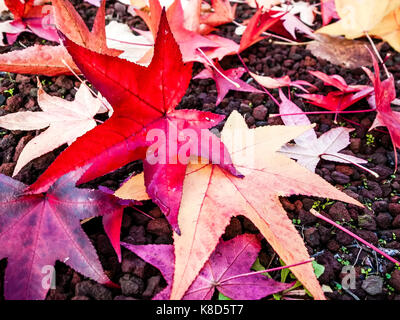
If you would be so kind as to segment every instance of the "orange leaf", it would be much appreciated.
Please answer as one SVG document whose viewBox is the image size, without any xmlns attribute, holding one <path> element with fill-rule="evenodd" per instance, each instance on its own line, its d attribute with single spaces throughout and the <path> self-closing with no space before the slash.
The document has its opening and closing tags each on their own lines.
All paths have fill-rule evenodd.
<svg viewBox="0 0 400 320">
<path fill-rule="evenodd" d="M 252 221 L 286 264 L 292 264 L 310 259 L 302 239 L 280 204 L 279 197 L 298 194 L 336 199 L 357 205 L 361 204 L 338 190 L 316 174 L 312 173 L 291 160 L 283 157 L 276 152 L 285 143 L 306 131 L 309 127 L 268 126 L 249 130 L 244 119 L 235 111 L 227 121 L 222 134 L 222 139 L 230 151 L 234 164 L 246 175 L 244 179 L 236 178 L 214 165 L 191 165 L 186 172 L 183 195 L 178 219 L 182 236 L 174 235 L 176 264 L 171 299 L 181 299 L 215 248 L 232 216 L 244 215 Z M 316 278 L 311 265 L 301 265 L 291 270 L 316 299 L 324 299 L 324 294 Z M 243 143 L 239 143 L 241 138 Z"/>
<path fill-rule="evenodd" d="M 80 74 L 80 70 L 76 66 L 72 59 L 63 46 L 49 46 L 35 45 L 22 50 L 13 51 L 0 55 L 0 70 L 4 72 L 20 73 L 25 74 L 39 74 L 49 76 L 55 76 L 63 74 L 72 74 L 62 61 L 63 59 L 76 73 Z"/>
</svg>

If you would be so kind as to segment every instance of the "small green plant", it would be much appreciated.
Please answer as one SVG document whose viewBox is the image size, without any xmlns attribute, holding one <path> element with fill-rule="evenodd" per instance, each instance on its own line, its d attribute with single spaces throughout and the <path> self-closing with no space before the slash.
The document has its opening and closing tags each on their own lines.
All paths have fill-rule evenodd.
<svg viewBox="0 0 400 320">
<path fill-rule="evenodd" d="M 375 141 L 375 137 L 371 134 L 370 133 L 366 134 L 366 144 L 369 146 L 374 146 Z"/>
<path fill-rule="evenodd" d="M 301 223 L 301 219 L 292 219 L 293 224 L 300 225 Z"/>
<path fill-rule="evenodd" d="M 345 259 L 339 258 L 336 260 L 344 266 L 346 266 L 350 265 L 350 261 L 349 261 Z"/>
<path fill-rule="evenodd" d="M 319 212 L 320 210 L 324 210 L 329 206 L 335 203 L 335 201 L 332 201 L 328 198 L 326 198 L 324 203 L 323 203 L 319 200 L 315 201 L 312 206 L 312 208 Z"/>
<path fill-rule="evenodd" d="M 386 246 L 387 242 L 387 241 L 383 239 L 379 239 L 378 242 L 381 246 Z"/>
<path fill-rule="evenodd" d="M 368 277 L 370 273 L 372 270 L 371 268 L 361 268 L 361 273 L 367 277 Z"/>
<path fill-rule="evenodd" d="M 15 95 L 14 94 L 14 92 L 15 88 L 9 88 L 11 89 L 4 90 L 4 92 L 9 94 L 11 96 Z"/>
</svg>

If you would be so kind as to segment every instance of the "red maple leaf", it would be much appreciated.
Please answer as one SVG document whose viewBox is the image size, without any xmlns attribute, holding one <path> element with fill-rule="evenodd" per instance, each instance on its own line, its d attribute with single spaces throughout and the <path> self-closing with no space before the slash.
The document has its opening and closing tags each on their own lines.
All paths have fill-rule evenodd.
<svg viewBox="0 0 400 320">
<path fill-rule="evenodd" d="M 325 73 L 318 71 L 308 71 L 313 75 L 323 81 L 325 85 L 334 86 L 340 91 L 329 92 L 326 96 L 318 94 L 300 94 L 297 96 L 307 99 L 307 102 L 331 111 L 334 111 L 338 113 L 346 109 L 360 100 L 370 95 L 374 91 L 373 87 L 364 85 L 348 85 L 342 77 L 338 75 L 326 75 Z"/>
<path fill-rule="evenodd" d="M 28 0 L 24 3 L 19 0 L 4 0 L 5 4 L 13 15 L 14 19 L 10 24 L 15 30 L 15 32 L 6 34 L 7 40 L 9 44 L 13 44 L 20 33 L 25 31 L 34 33 L 40 37 L 52 41 L 59 41 L 57 31 L 56 31 L 51 13 L 51 6 L 47 5 L 34 6 L 34 0 Z"/>
<path fill-rule="evenodd" d="M 93 246 L 81 227 L 81 220 L 106 214 L 122 217 L 122 207 L 118 198 L 100 191 L 75 188 L 75 183 L 83 172 L 83 168 L 63 176 L 51 186 L 47 193 L 34 195 L 23 193 L 27 186 L 5 175 L 0 175 L 0 259 L 7 258 L 8 264 L 5 272 L 4 293 L 6 299 L 30 300 L 45 299 L 52 276 L 53 267 L 57 261 L 63 262 L 78 272 L 99 282 L 104 283 L 109 281 L 103 270 Z"/>
<path fill-rule="evenodd" d="M 165 12 L 163 12 L 156 42 L 154 57 L 148 68 L 143 67 L 119 58 L 93 52 L 65 39 L 65 46 L 79 68 L 86 77 L 114 107 L 114 114 L 110 119 L 78 139 L 58 157 L 30 188 L 31 193 L 45 192 L 53 182 L 65 173 L 88 164 L 92 164 L 82 177 L 78 183 L 86 182 L 116 169 L 134 160 L 144 159 L 145 182 L 148 194 L 162 210 L 173 227 L 178 231 L 177 216 L 182 194 L 182 185 L 189 156 L 202 157 L 212 161 L 235 175 L 239 175 L 230 160 L 229 153 L 220 140 L 207 129 L 213 127 L 223 120 L 223 116 L 195 110 L 174 110 L 185 93 L 191 78 L 192 64 L 183 64 L 179 48 L 172 35 Z"/>
<path fill-rule="evenodd" d="M 324 26 L 330 23 L 332 19 L 340 19 L 340 18 L 336 10 L 335 1 L 336 0 L 321 0 L 321 14 Z"/>
<path fill-rule="evenodd" d="M 217 61 L 214 66 L 220 71 L 218 72 L 212 68 L 208 66 L 202 71 L 192 79 L 206 79 L 211 78 L 215 81 L 218 94 L 216 105 L 220 104 L 226 95 L 231 90 L 237 91 L 259 93 L 263 93 L 263 92 L 255 88 L 244 81 L 240 79 L 246 71 L 246 69 L 242 67 L 223 70 Z"/>
<path fill-rule="evenodd" d="M 400 112 L 393 111 L 391 107 L 391 103 L 396 97 L 396 93 L 394 79 L 393 75 L 387 71 L 388 78 L 383 81 L 380 78 L 380 69 L 377 61 L 374 55 L 370 52 L 372 57 L 375 74 L 374 74 L 368 69 L 364 67 L 363 69 L 368 75 L 374 86 L 374 96 L 371 104 L 376 108 L 377 114 L 376 118 L 370 130 L 379 126 L 386 126 L 390 134 L 394 149 L 395 159 L 395 167 L 397 171 L 398 157 L 396 149 L 400 147 Z"/>
</svg>

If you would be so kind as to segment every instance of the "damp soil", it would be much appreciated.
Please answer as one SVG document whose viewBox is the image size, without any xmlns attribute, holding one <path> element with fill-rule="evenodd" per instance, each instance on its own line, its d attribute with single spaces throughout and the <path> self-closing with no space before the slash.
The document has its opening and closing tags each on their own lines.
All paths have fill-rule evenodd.
<svg viewBox="0 0 400 320">
<path fill-rule="evenodd" d="M 400 258 L 400 176 L 394 173 L 394 155 L 391 141 L 386 129 L 367 132 L 376 115 L 372 112 L 341 115 L 335 124 L 333 115 L 310 115 L 309 119 L 317 125 L 315 129 L 319 135 L 334 127 L 343 126 L 355 129 L 351 134 L 351 144 L 343 152 L 368 160 L 367 167 L 378 173 L 381 177 L 375 178 L 354 166 L 321 161 L 315 171 L 326 180 L 365 205 L 361 208 L 325 199 L 296 196 L 281 199 L 282 204 L 303 238 L 309 253 L 326 269 L 318 281 L 333 290 L 325 295 L 331 300 L 400 300 L 400 272 L 394 265 L 358 243 L 348 235 L 311 215 L 308 211 L 313 207 L 371 243 L 378 246 L 395 257 Z M 84 224 L 83 228 L 96 248 L 105 272 L 121 288 L 113 288 L 98 284 L 86 278 L 58 261 L 56 265 L 56 288 L 49 291 L 47 300 L 125 300 L 150 299 L 167 285 L 159 271 L 122 247 L 122 263 L 119 263 L 102 226 L 101 219 L 95 218 Z M 315 92 L 326 94 L 332 89 L 310 75 L 308 70 L 317 70 L 330 74 L 339 74 L 350 84 L 368 84 L 368 79 L 361 69 L 346 69 L 315 57 L 302 46 L 289 46 L 273 44 L 269 38 L 258 43 L 242 53 L 243 59 L 251 71 L 274 77 L 288 75 L 293 79 L 300 79 L 308 81 L 316 86 Z M 230 92 L 219 105 L 215 105 L 217 93 L 213 80 L 193 80 L 178 108 L 195 109 L 228 115 L 235 109 L 244 116 L 249 127 L 281 124 L 280 118 L 269 118 L 269 114 L 278 113 L 278 108 L 266 94 Z M 149 201 L 137 208 L 153 217 L 150 219 L 133 208 L 125 208 L 120 239 L 131 244 L 172 244 L 172 235 L 170 227 L 158 208 Z M 20 111 L 38 111 L 36 76 L 2 73 L 0 84 L 0 115 Z M 31 132 L 0 130 L 0 173 L 11 176 L 18 157 L 26 143 L 42 131 Z M 79 83 L 76 78 L 67 76 L 49 77 L 39 76 L 44 88 L 49 94 L 73 100 Z M 23 168 L 15 178 L 27 184 L 32 184 L 67 146 L 63 146 L 34 160 Z M 101 185 L 115 190 L 129 175 L 143 171 L 141 162 L 135 162 L 82 186 L 96 188 Z M 147 29 L 140 18 L 129 15 L 126 10 L 126 6 L 114 0 L 108 0 L 107 5 L 107 19 L 127 23 L 132 27 Z M 254 225 L 243 216 L 233 217 L 222 238 L 226 240 L 243 233 L 259 233 Z M 400 80 L 400 55 L 385 44 L 380 49 L 382 57 L 389 55 L 386 65 L 395 78 Z M 266 268 L 280 266 L 279 258 L 264 239 L 258 261 Z M 0 47 L 0 53 L 22 49 L 35 43 L 47 43 L 32 35 L 23 33 L 12 47 Z M 92 25 L 97 8 L 80 0 L 74 0 L 73 3 L 88 25 Z M 345 289 L 340 285 L 345 274 L 341 272 L 345 266 L 355 266 L 355 289 Z M 235 25 L 229 24 L 217 29 L 219 34 L 239 42 L 241 38 L 235 34 Z M 237 12 L 237 21 L 250 18 L 255 11 L 239 4 Z M 224 69 L 242 66 L 237 56 L 225 57 L 221 64 Z M 296 90 L 292 90 L 292 100 L 305 111 L 316 111 L 321 110 L 304 102 L 295 96 Z M 3 281 L 7 260 L 0 261 L 0 300 L 4 299 L 3 294 Z M 193 71 L 194 76 L 202 69 L 202 65 L 195 63 Z M 361 101 L 353 109 L 365 109 L 366 101 Z M 216 133 L 224 127 L 222 123 L 212 130 Z M 280 280 L 280 272 L 271 274 L 276 280 Z M 11 17 L 4 13 L 0 18 L 5 21 Z M 400 84 L 396 82 L 396 90 L 399 95 Z M 306 295 L 294 298 L 309 299 Z M 272 91 L 273 96 L 277 97 L 277 91 Z"/>
</svg>

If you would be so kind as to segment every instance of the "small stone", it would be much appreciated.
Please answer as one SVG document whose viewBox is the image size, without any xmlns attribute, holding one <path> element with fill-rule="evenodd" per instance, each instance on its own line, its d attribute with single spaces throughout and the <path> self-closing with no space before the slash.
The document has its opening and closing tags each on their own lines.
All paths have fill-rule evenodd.
<svg viewBox="0 0 400 320">
<path fill-rule="evenodd" d="M 349 166 L 343 165 L 336 165 L 336 171 L 340 172 L 341 173 L 347 175 L 345 176 L 350 176 L 354 173 L 354 169 Z"/>
<path fill-rule="evenodd" d="M 15 80 L 18 83 L 29 83 L 31 78 L 27 76 L 25 76 L 21 74 L 17 74 Z"/>
<path fill-rule="evenodd" d="M 252 114 L 255 119 L 260 121 L 264 120 L 267 115 L 268 111 L 268 109 L 263 105 L 259 105 L 253 109 L 253 113 Z"/>
<path fill-rule="evenodd" d="M 358 226 L 364 229 L 373 231 L 376 230 L 376 223 L 374 217 L 368 214 L 366 214 L 358 216 Z"/>
<path fill-rule="evenodd" d="M 381 277 L 373 275 L 369 276 L 362 282 L 362 289 L 366 291 L 369 295 L 377 295 L 381 293 L 382 293 L 383 287 L 383 280 Z"/>
<path fill-rule="evenodd" d="M 123 4 L 119 2 L 117 2 L 114 4 L 114 8 L 116 12 L 122 15 L 125 14 L 126 10 L 126 5 Z"/>
<path fill-rule="evenodd" d="M 318 219 L 314 215 L 309 212 L 305 210 L 301 209 L 302 210 L 299 210 L 298 218 L 301 222 L 301 224 L 306 225 L 310 225 L 316 222 L 317 222 Z"/>
<path fill-rule="evenodd" d="M 396 291 L 400 292 L 400 270 L 396 269 L 392 272 L 389 282 L 389 283 Z"/>
<path fill-rule="evenodd" d="M 381 229 L 388 229 L 390 226 L 392 222 L 393 218 L 389 213 L 385 212 L 380 212 L 382 213 L 379 213 L 376 219 L 376 221 L 378 225 Z"/>
<path fill-rule="evenodd" d="M 145 232 L 145 228 L 142 226 L 138 226 L 134 225 L 130 228 L 129 232 L 129 236 L 125 238 L 124 237 L 124 242 L 127 242 L 133 244 L 138 244 L 138 245 L 147 243 L 146 233 Z"/>
<path fill-rule="evenodd" d="M 55 82 L 55 84 L 61 88 L 63 88 L 67 90 L 71 90 L 74 86 L 74 82 L 66 76 L 64 75 L 60 75 L 62 76 L 58 76 Z"/>
<path fill-rule="evenodd" d="M 123 295 L 119 295 L 115 297 L 114 296 L 114 300 L 126 301 L 127 300 L 138 300 L 132 297 L 128 297 Z"/>
<path fill-rule="evenodd" d="M 388 202 L 386 201 L 381 200 L 379 201 L 374 201 L 372 205 L 372 210 L 377 213 L 380 212 L 384 212 L 388 210 Z"/>
<path fill-rule="evenodd" d="M 110 290 L 103 286 L 99 284 L 98 283 L 94 284 L 90 281 L 82 281 L 75 286 L 75 296 L 88 296 L 96 300 L 112 300 L 112 295 Z"/>
<path fill-rule="evenodd" d="M 336 241 L 342 245 L 346 246 L 352 244 L 354 240 L 354 238 L 341 230 L 337 230 L 336 233 Z"/>
<path fill-rule="evenodd" d="M 374 232 L 365 230 L 356 230 L 355 233 L 360 237 L 366 241 L 375 245 L 379 244 L 378 243 L 378 238 L 376 234 Z"/>
<path fill-rule="evenodd" d="M 86 296 L 75 296 L 70 299 L 72 300 L 78 300 L 76 301 L 81 300 L 90 300 L 90 298 Z"/>
<path fill-rule="evenodd" d="M 135 255 L 131 252 L 126 252 L 123 256 L 122 260 L 121 269 L 123 273 L 130 273 L 135 275 L 141 278 L 143 278 L 145 273 L 146 267 L 146 262 L 141 259 Z"/>
<path fill-rule="evenodd" d="M 392 226 L 395 228 L 400 228 L 400 215 L 397 215 L 394 219 L 392 223 Z"/>
<path fill-rule="evenodd" d="M 304 231 L 304 236 L 306 241 L 311 247 L 315 248 L 319 246 L 320 242 L 320 236 L 318 232 L 318 229 L 314 227 L 310 227 Z"/>
<path fill-rule="evenodd" d="M 287 198 L 281 198 L 280 200 L 282 205 L 285 210 L 290 211 L 294 211 L 295 209 L 294 203 L 293 205 Z"/>
<path fill-rule="evenodd" d="M 161 277 L 157 275 L 157 276 L 150 277 L 147 281 L 147 286 L 145 290 L 142 295 L 144 296 L 142 297 L 148 298 L 152 297 L 161 280 Z"/>
<path fill-rule="evenodd" d="M 12 96 L 7 99 L 6 104 L 5 110 L 12 113 L 17 111 L 22 105 L 23 100 L 21 96 L 19 94 L 15 94 L 17 95 Z"/>
<path fill-rule="evenodd" d="M 249 104 L 241 103 L 240 108 L 240 112 L 243 113 L 250 113 L 252 112 L 252 108 Z"/>
<path fill-rule="evenodd" d="M 340 248 L 340 246 L 338 242 L 334 240 L 330 240 L 327 244 L 328 251 L 329 250 L 333 252 L 337 252 Z"/>
<path fill-rule="evenodd" d="M 391 203 L 388 205 L 388 209 L 390 213 L 394 216 L 400 215 L 400 204 L 398 203 Z"/>
<path fill-rule="evenodd" d="M 4 163 L 0 165 L 0 173 L 5 175 L 10 176 L 12 175 L 14 169 L 15 163 Z"/>
<path fill-rule="evenodd" d="M 353 153 L 359 153 L 360 151 L 361 143 L 361 139 L 359 138 L 351 138 L 350 143 L 350 148 Z"/>
<path fill-rule="evenodd" d="M 160 209 L 159 207 L 156 207 L 152 209 L 149 211 L 149 213 L 153 218 L 159 218 L 163 216 L 163 214 Z"/>
<path fill-rule="evenodd" d="M 5 150 L 15 145 L 16 141 L 15 137 L 13 135 L 9 134 L 6 135 L 0 139 L 0 149 Z"/>
<path fill-rule="evenodd" d="M 124 274 L 124 276 L 119 279 L 119 281 L 121 288 L 122 294 L 126 296 L 137 295 L 139 295 L 144 289 L 144 285 L 143 280 L 135 276 L 133 276 L 129 274 Z"/>
<path fill-rule="evenodd" d="M 241 223 L 239 219 L 235 217 L 233 217 L 230 222 L 230 224 L 226 227 L 225 232 L 225 236 L 227 240 L 230 239 L 231 239 L 242 233 L 242 227 Z"/>
<path fill-rule="evenodd" d="M 151 219 L 147 225 L 147 228 L 146 228 L 148 232 L 159 236 L 166 234 L 170 234 L 171 232 L 171 230 L 168 221 L 164 218 L 158 218 L 153 220 L 152 221 Z"/>
<path fill-rule="evenodd" d="M 335 221 L 344 222 L 342 221 L 348 222 L 351 220 L 351 216 L 350 216 L 348 211 L 345 205 L 341 202 L 335 202 L 329 210 L 329 216 Z"/>
<path fill-rule="evenodd" d="M 348 183 L 350 182 L 350 178 L 346 175 L 340 172 L 336 171 L 334 171 L 331 175 L 332 179 L 336 182 L 343 185 Z"/>
</svg>

